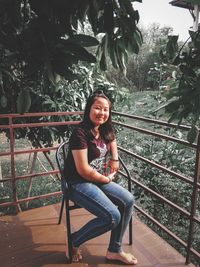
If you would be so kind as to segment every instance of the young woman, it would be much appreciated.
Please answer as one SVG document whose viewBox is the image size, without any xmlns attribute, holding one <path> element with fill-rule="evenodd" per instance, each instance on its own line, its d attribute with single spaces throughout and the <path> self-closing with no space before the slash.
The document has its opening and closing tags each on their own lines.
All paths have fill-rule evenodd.
<svg viewBox="0 0 200 267">
<path fill-rule="evenodd" d="M 88 100 L 85 110 L 83 120 L 79 126 L 73 132 L 70 138 L 69 145 L 69 152 L 65 168 L 65 172 L 70 184 L 70 198 L 76 203 L 96 216 L 79 230 L 72 234 L 73 254 L 73 261 L 78 261 L 83 258 L 78 247 L 83 243 L 108 231 L 111 230 L 111 237 L 106 255 L 106 259 L 113 260 L 118 260 L 126 264 L 136 264 L 137 260 L 131 253 L 125 253 L 122 249 L 122 239 L 133 212 L 134 199 L 131 193 L 113 181 L 119 168 L 117 145 L 112 125 L 111 116 L 111 103 L 107 96 L 102 92 L 95 92 Z M 111 159 L 106 164 L 106 157 L 109 152 Z M 109 169 L 109 173 L 104 170 Z"/>
</svg>

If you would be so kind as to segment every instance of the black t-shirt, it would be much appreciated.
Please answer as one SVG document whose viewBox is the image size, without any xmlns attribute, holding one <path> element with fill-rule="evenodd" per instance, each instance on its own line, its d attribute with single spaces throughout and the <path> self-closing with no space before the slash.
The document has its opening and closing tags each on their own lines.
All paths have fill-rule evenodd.
<svg viewBox="0 0 200 267">
<path fill-rule="evenodd" d="M 65 165 L 65 172 L 66 178 L 70 184 L 76 183 L 79 182 L 84 182 L 87 180 L 85 179 L 79 175 L 76 169 L 74 159 L 72 154 L 72 150 L 87 149 L 88 153 L 88 162 L 91 167 L 95 169 L 99 172 L 103 174 L 105 174 L 106 168 L 105 167 L 106 160 L 106 156 L 109 150 L 109 145 L 105 143 L 105 141 L 101 139 L 95 139 L 95 137 L 87 130 L 83 128 L 79 127 L 79 128 L 74 129 L 70 138 L 69 143 L 69 150 L 67 158 Z"/>
</svg>

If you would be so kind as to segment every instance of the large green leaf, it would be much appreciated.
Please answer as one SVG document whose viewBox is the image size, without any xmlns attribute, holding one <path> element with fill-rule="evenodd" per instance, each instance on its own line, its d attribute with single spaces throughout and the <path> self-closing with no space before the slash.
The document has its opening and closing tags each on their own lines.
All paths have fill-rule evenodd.
<svg viewBox="0 0 200 267">
<path fill-rule="evenodd" d="M 8 101 L 6 96 L 4 95 L 2 95 L 0 99 L 0 104 L 2 108 L 6 108 L 7 106 Z"/>
<path fill-rule="evenodd" d="M 101 7 L 104 2 L 105 1 L 101 1 L 93 0 L 94 1 L 90 1 L 90 3 L 87 14 L 89 22 L 90 22 L 92 29 L 95 35 L 97 35 L 100 31 L 101 33 L 100 28 L 101 26 L 103 30 L 103 28 L 101 24 L 100 26 L 99 19 L 100 21 L 100 16 L 103 16 L 102 12 L 99 11 L 104 9 Z"/>
<path fill-rule="evenodd" d="M 115 51 L 115 47 L 116 45 L 112 38 L 107 35 L 106 34 L 107 41 L 108 53 L 110 57 L 113 67 L 117 69 L 118 68 L 117 59 L 116 53 Z"/>
<path fill-rule="evenodd" d="M 114 12 L 113 5 L 112 1 L 105 1 L 104 14 L 103 18 L 104 20 L 104 29 L 106 33 L 111 34 L 114 32 Z"/>
<path fill-rule="evenodd" d="M 139 16 L 138 12 L 134 10 L 133 5 L 132 6 L 131 1 L 127 0 L 119 0 L 120 5 L 122 9 L 126 12 L 137 22 L 139 21 Z M 139 0 L 138 2 L 140 2 Z"/>
<path fill-rule="evenodd" d="M 24 89 L 26 90 L 21 90 L 21 91 L 17 98 L 17 112 L 21 114 L 22 114 L 29 111 L 31 104 L 31 99 L 30 95 L 29 90 Z"/>
<path fill-rule="evenodd" d="M 173 59 L 175 56 L 177 52 L 178 46 L 177 42 L 178 40 L 178 36 L 168 36 L 169 41 L 168 42 L 166 48 L 166 52 L 168 56 L 169 59 Z"/>
<path fill-rule="evenodd" d="M 195 141 L 199 132 L 199 130 L 197 126 L 196 125 L 192 125 L 192 126 L 187 135 L 187 138 L 190 143 L 196 142 Z"/>
<path fill-rule="evenodd" d="M 70 40 L 61 40 L 58 46 L 58 49 L 60 46 L 60 49 L 64 52 L 62 53 L 70 54 L 74 56 L 78 59 L 82 61 L 85 61 L 89 63 L 94 63 L 96 62 L 96 58 L 84 48 L 75 42 L 71 42 Z"/>
<path fill-rule="evenodd" d="M 194 47 L 194 48 L 199 49 L 200 49 L 200 32 L 199 31 L 197 32 L 189 31 L 190 36 L 192 40 Z"/>
<path fill-rule="evenodd" d="M 101 70 L 105 71 L 107 68 L 106 60 L 105 56 L 105 52 L 103 52 L 101 56 L 100 65 Z"/>
<path fill-rule="evenodd" d="M 3 88 L 3 77 L 1 69 L 0 70 L 0 87 Z M 0 65 L 0 67 L 1 67 L 1 66 Z"/>
<path fill-rule="evenodd" d="M 199 5 L 200 4 L 199 0 L 185 0 L 185 2 L 190 3 L 194 5 Z"/>
<path fill-rule="evenodd" d="M 99 43 L 99 41 L 94 37 L 87 35 L 82 34 L 79 34 L 75 35 L 71 38 L 68 40 L 71 41 L 71 40 L 76 42 L 82 46 L 85 47 L 97 46 Z"/>
<path fill-rule="evenodd" d="M 143 42 L 143 39 L 141 31 L 138 29 L 134 32 L 135 41 L 136 40 L 139 46 L 141 46 Z"/>
</svg>

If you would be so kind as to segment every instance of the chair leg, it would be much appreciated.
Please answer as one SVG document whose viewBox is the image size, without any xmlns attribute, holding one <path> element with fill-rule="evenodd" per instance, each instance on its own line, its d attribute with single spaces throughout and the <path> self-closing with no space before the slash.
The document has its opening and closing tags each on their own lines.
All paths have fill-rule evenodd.
<svg viewBox="0 0 200 267">
<path fill-rule="evenodd" d="M 129 245 L 132 245 L 132 220 L 133 222 L 132 218 L 132 216 L 129 223 Z"/>
<path fill-rule="evenodd" d="M 64 199 L 65 201 L 64 195 L 62 195 L 62 199 L 60 211 L 59 216 L 58 224 L 62 223 L 61 222 L 63 212 L 64 204 Z"/>
<path fill-rule="evenodd" d="M 70 213 L 69 206 L 69 202 L 70 201 L 66 200 L 66 223 L 67 233 L 68 247 L 69 259 L 69 263 L 72 263 L 72 251 L 73 247 L 72 246 L 71 231 Z"/>
</svg>

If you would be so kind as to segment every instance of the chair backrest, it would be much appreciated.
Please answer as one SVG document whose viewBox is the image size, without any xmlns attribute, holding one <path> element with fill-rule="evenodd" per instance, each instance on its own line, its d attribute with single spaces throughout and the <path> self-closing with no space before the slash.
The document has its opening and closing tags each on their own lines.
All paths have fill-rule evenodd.
<svg viewBox="0 0 200 267">
<path fill-rule="evenodd" d="M 68 152 L 69 141 L 66 141 L 61 144 L 60 145 L 57 149 L 56 154 L 56 159 L 57 163 L 61 176 L 61 181 L 62 191 L 65 191 L 68 190 L 68 185 L 67 180 L 64 173 L 64 168 Z M 64 193 L 66 192 L 62 192 Z"/>
</svg>

